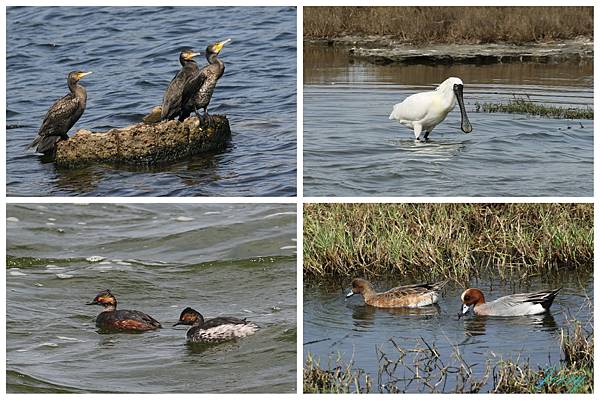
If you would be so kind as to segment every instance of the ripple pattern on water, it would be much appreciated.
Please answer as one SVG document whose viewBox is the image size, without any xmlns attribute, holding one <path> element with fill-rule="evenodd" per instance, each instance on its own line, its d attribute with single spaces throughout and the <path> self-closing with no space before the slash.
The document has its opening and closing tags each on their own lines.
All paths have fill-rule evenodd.
<svg viewBox="0 0 600 401">
<path fill-rule="evenodd" d="M 14 196 L 200 196 L 294 196 L 296 188 L 296 7 L 164 7 L 160 8 L 94 7 L 12 7 L 7 9 L 7 125 L 13 128 L 7 131 L 7 193 Z M 91 70 L 95 73 L 81 82 L 88 90 L 87 110 L 73 128 L 71 134 L 80 128 L 103 130 L 137 123 L 154 106 L 160 104 L 166 87 L 179 68 L 178 55 L 181 48 L 190 47 L 203 51 L 208 44 L 228 37 L 234 39 L 221 53 L 227 69 L 216 90 L 209 111 L 227 114 L 232 128 L 232 142 L 226 151 L 151 169 L 115 168 L 108 166 L 92 166 L 75 170 L 60 169 L 51 164 L 41 164 L 39 157 L 24 150 L 34 137 L 48 108 L 57 99 L 67 93 L 66 78 L 68 71 L 79 69 Z M 205 59 L 199 55 L 198 62 L 204 65 Z"/>
<path fill-rule="evenodd" d="M 593 70 L 587 66 L 520 65 L 466 66 L 377 66 L 328 56 L 326 51 L 305 52 L 309 67 L 305 66 L 304 109 L 304 187 L 306 196 L 593 196 L 593 120 L 574 121 L 542 118 L 519 114 L 475 113 L 476 103 L 507 102 L 515 96 L 526 97 L 535 102 L 564 107 L 593 107 Z M 393 106 L 413 93 L 429 90 L 449 76 L 460 76 L 465 83 L 465 102 L 474 132 L 464 135 L 460 130 L 460 114 L 457 106 L 431 134 L 429 143 L 415 143 L 412 131 L 388 118 Z"/>
<path fill-rule="evenodd" d="M 296 258 L 295 251 L 296 219 L 294 205 L 193 205 L 167 205 L 131 204 L 123 205 L 26 204 L 8 206 L 8 215 L 18 217 L 18 221 L 7 221 L 7 392 L 151 392 L 294 392 L 296 387 Z M 193 307 L 207 317 L 226 316 L 245 317 L 261 326 L 260 333 L 240 340 L 201 349 L 186 346 L 186 330 L 171 328 L 186 305 Z M 117 296 L 120 308 L 142 310 L 163 323 L 161 330 L 139 334 L 98 334 L 94 321 L 101 308 L 85 305 L 101 290 L 107 287 Z M 56 226 L 49 228 L 44 223 L 49 218 L 55 219 Z M 180 222 L 180 215 L 193 218 Z M 87 222 L 84 230 L 78 223 Z"/>
<path fill-rule="evenodd" d="M 511 293 L 527 292 L 563 286 L 552 307 L 550 314 L 505 318 L 465 317 L 459 320 L 456 315 L 461 309 L 460 295 L 464 289 L 452 284 L 447 285 L 437 306 L 422 308 L 403 308 L 391 309 L 377 308 L 366 305 L 360 295 L 345 299 L 346 291 L 316 286 L 304 286 L 303 328 L 304 358 L 310 353 L 325 368 L 335 363 L 339 354 L 345 362 L 354 361 L 354 368 L 361 368 L 373 378 L 377 377 L 380 362 L 375 349 L 383 350 L 392 361 L 399 357 L 398 352 L 388 340 L 393 339 L 401 348 L 410 349 L 423 346 L 421 338 L 438 349 L 443 363 L 451 362 L 450 356 L 458 349 L 463 357 L 472 367 L 476 377 L 482 377 L 486 359 L 514 358 L 529 359 L 531 366 L 546 366 L 559 363 L 561 357 L 560 348 L 560 329 L 569 326 L 568 320 L 576 319 L 587 324 L 593 324 L 593 311 L 587 305 L 593 305 L 593 276 L 574 277 L 568 273 L 556 281 L 540 281 L 528 286 L 507 286 L 488 278 L 472 285 L 484 289 L 486 299 L 495 299 Z M 382 291 L 405 282 L 375 282 L 375 288 Z M 400 365 L 396 371 L 396 377 L 413 376 Z M 420 383 L 415 382 L 408 386 L 409 392 L 416 392 Z M 454 388 L 453 375 L 449 375 L 448 388 Z M 410 366 L 413 356 L 407 355 L 405 362 Z"/>
</svg>

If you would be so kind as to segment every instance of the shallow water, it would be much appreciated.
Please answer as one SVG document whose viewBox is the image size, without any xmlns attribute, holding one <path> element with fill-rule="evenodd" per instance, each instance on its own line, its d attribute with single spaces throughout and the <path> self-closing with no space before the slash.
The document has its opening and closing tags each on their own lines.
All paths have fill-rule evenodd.
<svg viewBox="0 0 600 401">
<path fill-rule="evenodd" d="M 515 64 L 430 66 L 393 64 L 384 66 L 349 59 L 343 49 L 305 45 L 304 58 L 304 183 L 306 196 L 593 196 L 593 121 L 552 119 L 518 114 L 475 112 L 477 102 L 508 102 L 514 96 L 556 106 L 593 107 L 593 63 L 553 64 Z M 465 82 L 464 93 L 465 105 L 474 131 L 464 135 L 460 129 L 460 114 L 457 106 L 431 134 L 429 143 L 417 143 L 411 130 L 388 119 L 392 106 L 413 93 L 430 90 L 449 76 L 458 76 Z"/>
<path fill-rule="evenodd" d="M 345 288 L 334 289 L 324 287 L 304 286 L 304 358 L 310 352 L 323 368 L 337 366 L 338 351 L 344 362 L 354 361 L 354 367 L 364 369 L 376 383 L 371 391 L 377 392 L 377 374 L 380 366 L 376 349 L 383 349 L 389 359 L 395 360 L 400 356 L 388 339 L 392 338 L 403 349 L 426 346 L 418 339 L 423 338 L 428 344 L 437 347 L 444 364 L 458 366 L 457 362 L 452 360 L 451 355 L 457 348 L 468 364 L 476 364 L 473 368 L 476 378 L 482 378 L 486 359 L 497 361 L 503 358 L 524 361 L 528 359 L 532 367 L 544 367 L 557 366 L 560 361 L 560 330 L 569 326 L 566 320 L 574 318 L 584 322 L 592 321 L 593 312 L 588 306 L 588 298 L 593 306 L 593 276 L 576 277 L 567 275 L 552 281 L 538 282 L 526 287 L 512 287 L 489 280 L 470 284 L 484 290 L 487 299 L 495 299 L 506 294 L 562 287 L 552 307 L 550 314 L 510 318 L 486 318 L 469 316 L 458 320 L 457 315 L 461 308 L 460 295 L 464 289 L 449 283 L 438 306 L 413 309 L 381 309 L 365 305 L 362 298 L 357 295 L 345 300 L 350 283 L 343 283 Z M 392 282 L 375 282 L 375 288 L 380 291 L 408 283 Z M 430 392 L 416 381 L 409 384 L 405 391 L 412 392 Z M 456 377 L 451 374 L 444 390 L 439 386 L 437 391 L 452 392 L 456 383 Z M 396 377 L 413 377 L 407 369 L 399 367 L 396 372 Z M 410 354 L 404 360 L 410 365 L 413 359 Z M 482 391 L 490 390 L 490 382 Z M 398 387 L 405 388 L 401 381 Z"/>
<path fill-rule="evenodd" d="M 136 8 L 15 7 L 7 9 L 7 125 L 12 128 L 7 131 L 7 193 L 12 196 L 266 196 L 294 196 L 296 192 L 296 7 L 190 7 Z M 150 169 L 118 168 L 100 165 L 72 170 L 58 169 L 52 163 L 42 164 L 39 156 L 25 149 L 35 136 L 46 112 L 53 102 L 67 93 L 66 78 L 68 72 L 77 68 L 95 72 L 81 81 L 89 93 L 86 111 L 70 132 L 71 136 L 80 128 L 103 131 L 136 123 L 155 106 L 160 104 L 167 85 L 180 68 L 178 57 L 181 49 L 188 46 L 203 52 L 208 44 L 229 37 L 233 39 L 220 54 L 227 68 L 214 93 L 209 112 L 228 115 L 232 132 L 232 141 L 225 151 Z M 196 59 L 201 66 L 207 63 L 203 55 Z"/>
<path fill-rule="evenodd" d="M 294 392 L 296 388 L 296 214 L 293 205 L 177 205 L 130 204 L 126 205 L 9 205 L 7 209 L 7 326 L 6 330 L 7 388 L 8 393 L 23 392 Z M 186 328 L 171 328 L 185 306 L 192 306 L 207 317 L 224 316 L 245 317 L 262 327 L 256 335 L 202 349 L 186 346 Z M 84 304 L 107 287 L 117 296 L 120 308 L 142 310 L 163 323 L 163 329 L 141 334 L 99 334 L 94 321 L 101 308 Z"/>
</svg>

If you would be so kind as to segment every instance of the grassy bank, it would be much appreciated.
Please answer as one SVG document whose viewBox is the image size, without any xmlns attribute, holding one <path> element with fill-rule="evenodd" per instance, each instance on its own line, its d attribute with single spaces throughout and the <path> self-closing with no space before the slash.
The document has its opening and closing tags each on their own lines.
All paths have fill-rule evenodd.
<svg viewBox="0 0 600 401">
<path fill-rule="evenodd" d="M 593 109 L 589 107 L 585 108 L 566 108 L 535 103 L 524 99 L 515 99 L 505 103 L 476 103 L 476 113 L 481 111 L 491 113 L 497 112 L 506 113 L 519 113 L 551 118 L 564 119 L 588 119 L 593 120 Z"/>
<path fill-rule="evenodd" d="M 363 393 L 375 390 L 386 393 L 418 392 L 423 393 L 479 393 L 483 392 L 498 393 L 593 393 L 593 325 L 588 321 L 589 332 L 584 330 L 580 322 L 573 321 L 568 329 L 562 329 L 560 338 L 561 356 L 560 363 L 543 366 L 532 366 L 527 359 L 505 360 L 489 356 L 482 362 L 466 361 L 459 347 L 454 347 L 451 355 L 446 355 L 434 344 L 429 344 L 422 337 L 413 348 L 401 347 L 392 337 L 389 341 L 394 349 L 393 353 L 383 351 L 382 347 L 377 347 L 376 354 L 379 364 L 377 375 L 373 377 L 351 362 L 345 362 L 339 357 L 325 369 L 309 354 L 305 362 L 303 377 L 303 388 L 305 393 Z M 473 368 L 482 367 L 482 372 L 476 373 Z"/>
<path fill-rule="evenodd" d="M 307 204 L 304 209 L 304 275 L 305 281 L 354 277 L 370 278 L 392 274 L 402 277 L 406 276 L 424 280 L 447 278 L 466 283 L 472 278 L 487 273 L 502 279 L 525 279 L 530 275 L 548 274 L 563 269 L 593 269 L 593 204 Z"/>
<path fill-rule="evenodd" d="M 516 44 L 571 39 L 579 37 L 593 38 L 593 7 L 588 7 L 304 7 L 304 37 L 311 39 L 327 39 L 345 36 L 387 36 L 404 42 L 416 44 L 433 43 L 496 43 L 503 42 Z"/>
</svg>

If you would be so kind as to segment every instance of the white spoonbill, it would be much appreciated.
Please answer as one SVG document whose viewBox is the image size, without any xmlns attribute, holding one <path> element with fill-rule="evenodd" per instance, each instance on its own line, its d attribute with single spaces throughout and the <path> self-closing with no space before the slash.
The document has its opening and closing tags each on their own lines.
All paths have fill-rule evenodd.
<svg viewBox="0 0 600 401">
<path fill-rule="evenodd" d="M 392 112 L 389 117 L 390 120 L 396 120 L 401 124 L 414 130 L 415 139 L 420 140 L 427 141 L 429 135 L 433 128 L 444 120 L 449 112 L 454 108 L 458 100 L 461 113 L 461 128 L 464 133 L 471 133 L 472 127 L 466 113 L 463 100 L 463 83 L 461 79 L 454 77 L 450 77 L 440 84 L 434 91 L 430 91 L 413 94 L 400 103 L 394 105 Z M 420 138 L 422 132 L 424 132 L 423 138 Z"/>
</svg>

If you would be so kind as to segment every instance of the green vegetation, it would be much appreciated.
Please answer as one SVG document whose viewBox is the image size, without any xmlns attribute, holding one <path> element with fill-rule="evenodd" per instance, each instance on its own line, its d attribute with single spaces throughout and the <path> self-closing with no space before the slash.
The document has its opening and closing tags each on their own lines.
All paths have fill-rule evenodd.
<svg viewBox="0 0 600 401">
<path fill-rule="evenodd" d="M 580 37 L 593 38 L 593 7 L 352 7 L 304 7 L 304 38 L 320 39 L 347 36 L 385 36 L 412 44 L 434 43 L 497 43 L 501 42 L 521 44 L 525 43 L 572 39 Z"/>
<path fill-rule="evenodd" d="M 527 114 L 560 119 L 586 119 L 593 120 L 593 109 L 589 107 L 583 108 L 568 108 L 544 105 L 523 99 L 516 98 L 507 103 L 476 103 L 476 113 L 481 111 L 491 113 L 495 112 L 510 113 L 523 113 Z"/>
<path fill-rule="evenodd" d="M 528 361 L 517 357 L 515 361 L 498 359 L 494 356 L 488 356 L 482 364 L 466 361 L 459 348 L 454 346 L 451 355 L 444 355 L 440 349 L 420 338 L 415 346 L 410 348 L 401 347 L 393 338 L 389 339 L 394 355 L 384 351 L 382 347 L 378 347 L 376 352 L 379 363 L 377 378 L 377 386 L 372 386 L 373 379 L 361 369 L 354 366 L 354 362 L 344 363 L 338 355 L 335 369 L 323 370 L 309 353 L 305 363 L 303 378 L 304 393 L 331 393 L 368 392 L 371 388 L 387 393 L 415 392 L 474 393 L 488 392 L 495 393 L 593 393 L 593 323 L 588 321 L 591 333 L 584 333 L 581 323 L 574 321 L 572 325 L 573 333 L 569 334 L 565 329 L 561 330 L 561 352 L 564 358 L 556 365 L 532 367 Z M 481 367 L 479 374 L 474 370 L 476 366 Z"/>
<path fill-rule="evenodd" d="M 356 277 L 374 278 L 391 274 L 417 280 L 436 280 L 447 278 L 463 283 L 486 274 L 505 280 L 525 280 L 532 276 L 557 272 L 562 269 L 589 271 L 593 270 L 593 204 L 332 204 L 307 204 L 304 208 L 304 276 L 306 282 Z"/>
</svg>

